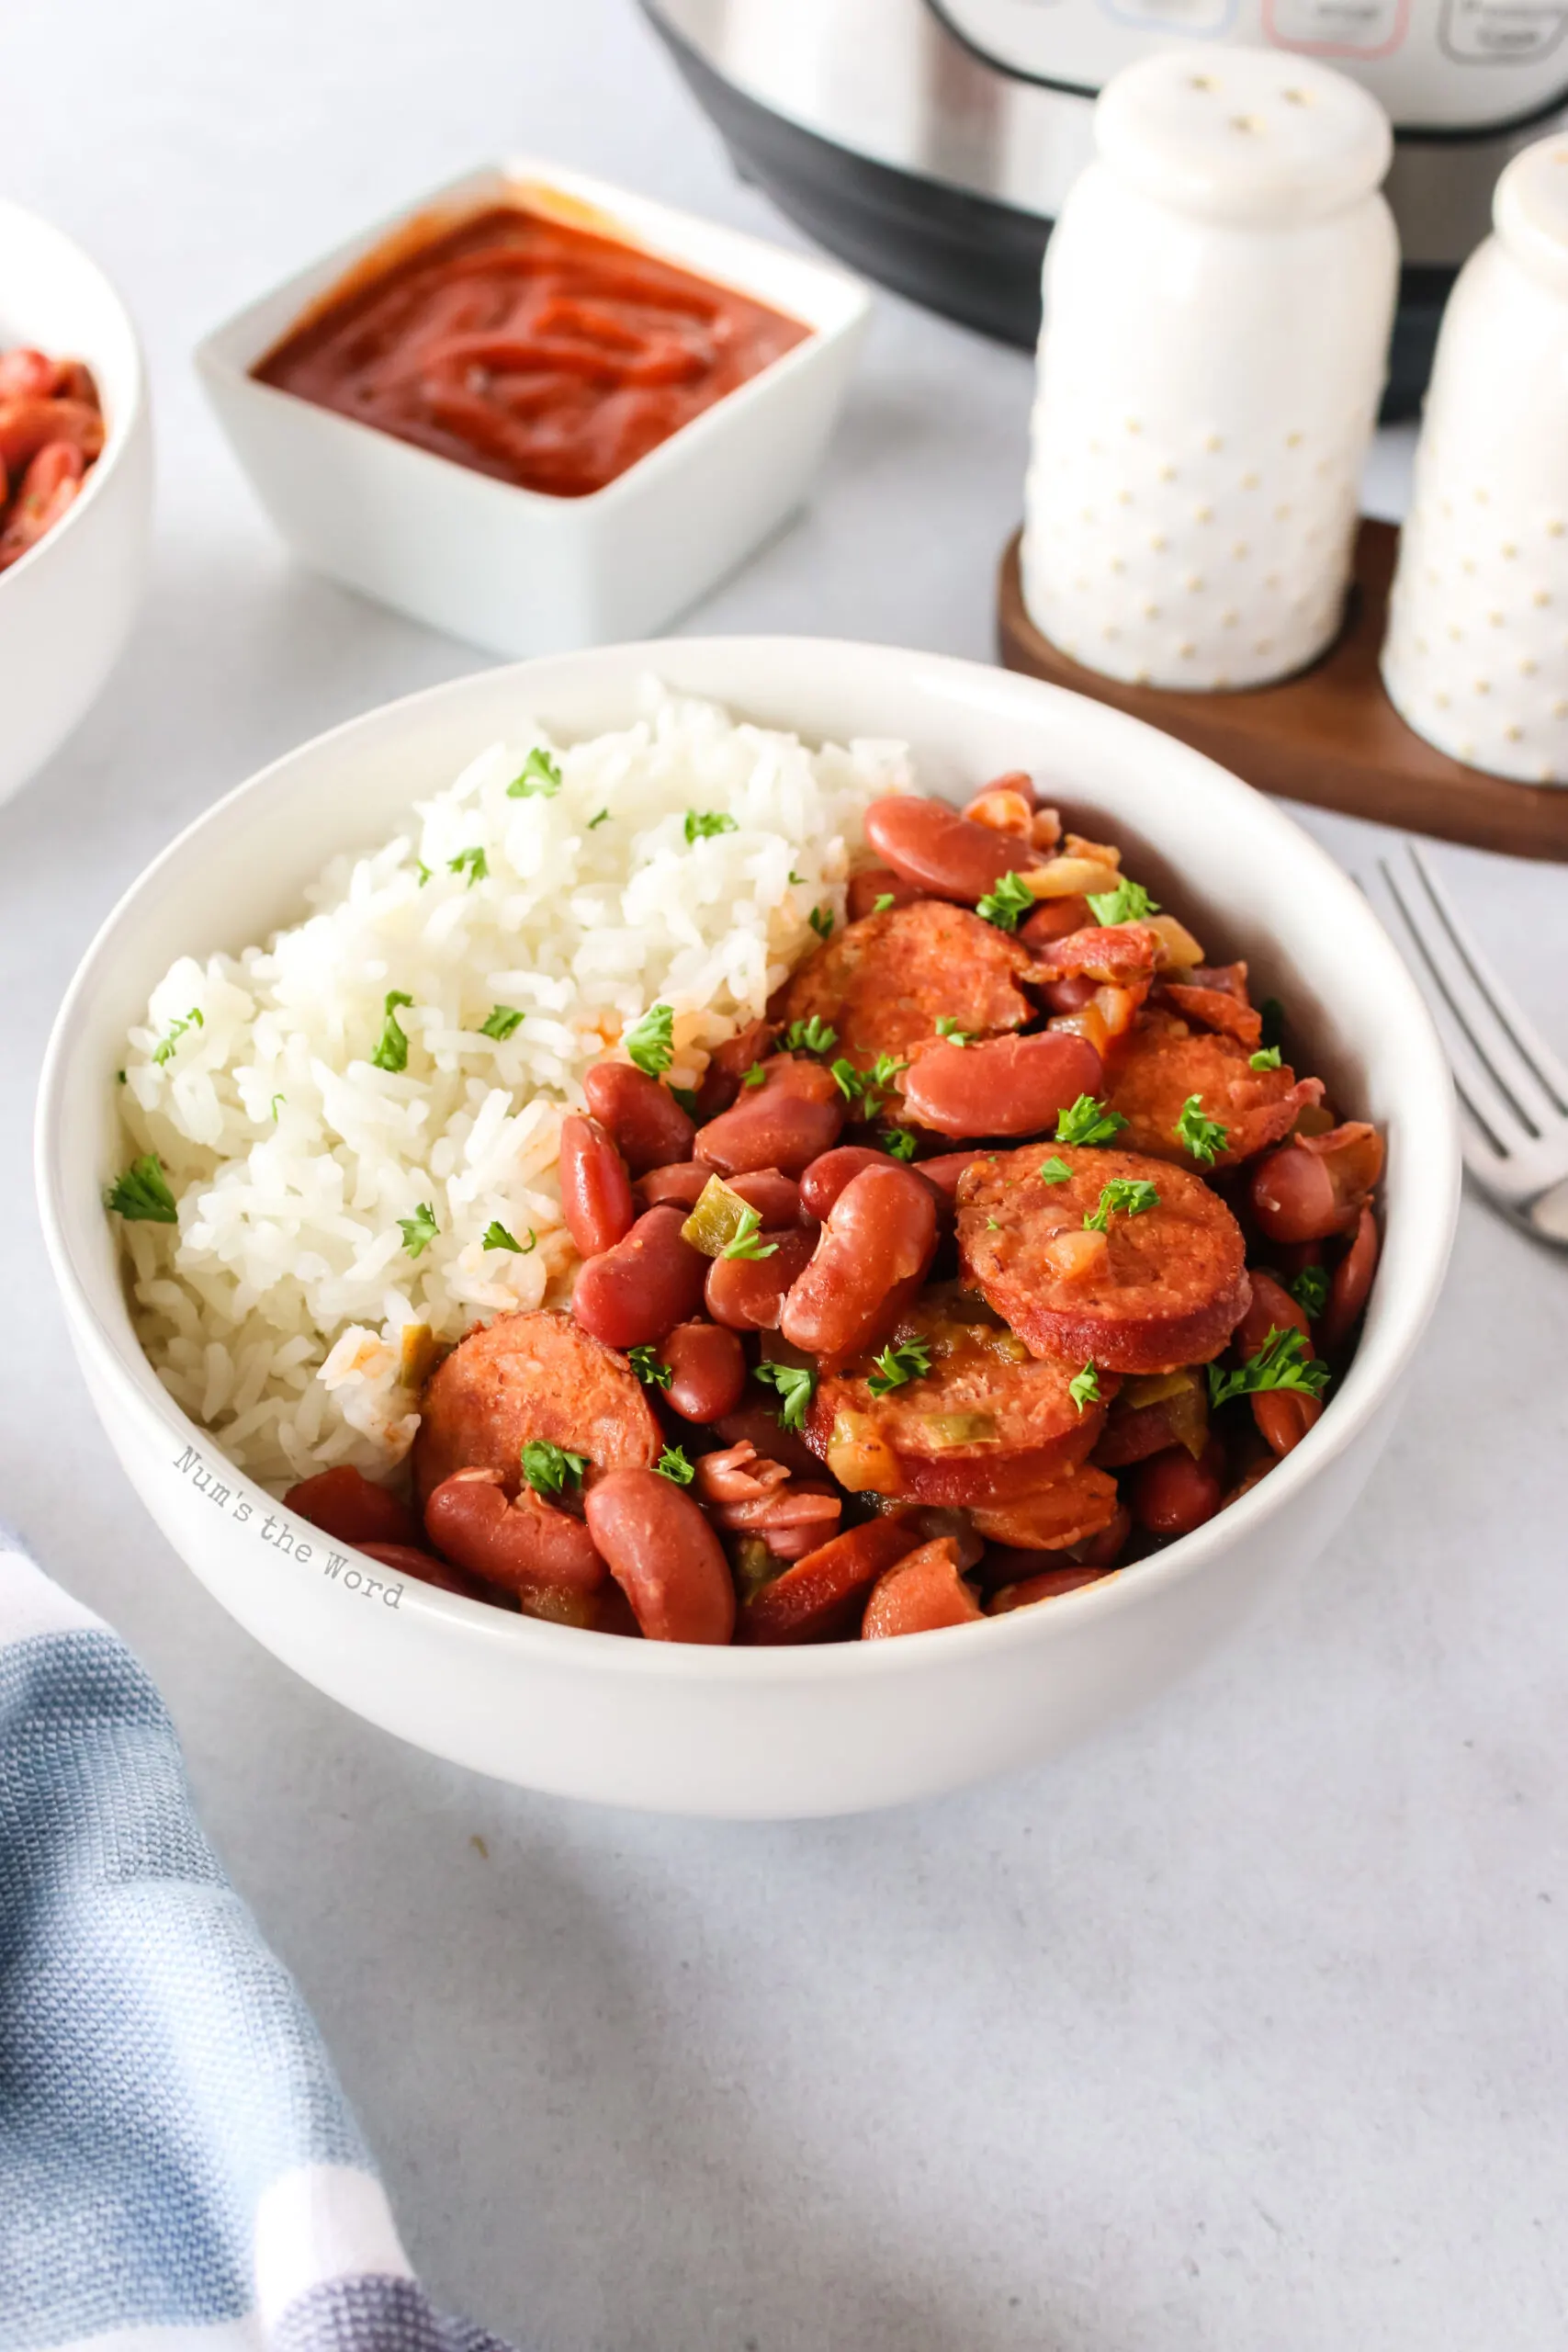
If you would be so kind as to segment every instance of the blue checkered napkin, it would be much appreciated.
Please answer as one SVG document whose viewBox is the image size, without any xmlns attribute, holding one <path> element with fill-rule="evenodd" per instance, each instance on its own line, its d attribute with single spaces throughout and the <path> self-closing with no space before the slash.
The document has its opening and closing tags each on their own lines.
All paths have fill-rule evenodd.
<svg viewBox="0 0 1568 2352">
<path fill-rule="evenodd" d="M 410 2271 L 382 2189 L 308 2012 L 220 1868 L 195 1819 L 173 1727 L 155 1689 L 119 1639 L 55 1586 L 0 1532 L 0 2352 L 505 2352 L 482 2332 L 436 2317 Z"/>
</svg>

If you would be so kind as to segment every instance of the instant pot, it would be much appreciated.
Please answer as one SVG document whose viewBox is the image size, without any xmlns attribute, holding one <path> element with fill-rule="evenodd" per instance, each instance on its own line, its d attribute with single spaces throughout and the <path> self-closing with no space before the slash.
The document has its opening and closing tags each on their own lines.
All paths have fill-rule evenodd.
<svg viewBox="0 0 1568 2352">
<path fill-rule="evenodd" d="M 1243 42 L 1324 59 L 1361 82 L 1385 107 L 1396 129 L 1396 155 L 1386 191 L 1398 222 L 1404 261 L 1387 411 L 1408 413 L 1424 388 L 1441 309 L 1457 268 L 1487 231 L 1492 187 L 1512 153 L 1563 119 L 1568 101 L 1568 0 L 642 0 L 739 166 L 815 236 L 860 268 L 920 302 L 1007 341 L 1031 345 L 1038 331 L 1043 248 L 1067 187 L 1091 153 L 1090 115 L 1096 92 L 1117 69 L 1155 47 Z"/>
</svg>

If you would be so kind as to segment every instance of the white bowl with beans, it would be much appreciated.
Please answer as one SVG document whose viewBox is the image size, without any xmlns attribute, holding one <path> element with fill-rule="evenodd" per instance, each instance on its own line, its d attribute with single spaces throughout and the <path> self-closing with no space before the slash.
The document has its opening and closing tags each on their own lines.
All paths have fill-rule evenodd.
<svg viewBox="0 0 1568 2352">
<path fill-rule="evenodd" d="M 678 1814 L 756 1818 L 831 1815 L 930 1796 L 1043 1760 L 1181 1677 L 1276 1588 L 1319 1555 L 1353 1504 L 1386 1439 L 1448 1263 L 1460 1181 L 1451 1089 L 1435 1034 L 1401 963 L 1353 885 L 1280 809 L 1194 752 L 1112 710 L 1033 681 L 919 652 L 808 639 L 731 639 L 607 648 L 480 673 L 372 713 L 286 756 L 209 810 L 152 865 L 103 926 L 62 1006 L 39 1091 L 36 1174 L 48 1247 L 91 1394 L 125 1469 L 175 1553 L 254 1635 L 301 1675 L 371 1721 L 440 1756 L 528 1787 Z M 385 836 L 400 812 L 530 711 L 568 741 L 629 723 L 648 673 L 749 718 L 818 739 L 905 738 L 924 789 L 961 804 L 992 775 L 1023 768 L 1084 831 L 1123 842 L 1139 876 L 1223 955 L 1249 958 L 1260 988 L 1289 1001 L 1293 1035 L 1347 1114 L 1375 1122 L 1387 1142 L 1383 1255 L 1359 1344 L 1321 1419 L 1265 1480 L 1164 1551 L 1040 1605 L 901 1638 L 768 1648 L 616 1638 L 504 1612 L 346 1554 L 235 1469 L 161 1387 L 131 1329 L 103 1186 L 118 1161 L 114 1067 L 176 939 L 193 955 L 238 948 L 297 915 L 302 884 L 334 852 Z"/>
</svg>

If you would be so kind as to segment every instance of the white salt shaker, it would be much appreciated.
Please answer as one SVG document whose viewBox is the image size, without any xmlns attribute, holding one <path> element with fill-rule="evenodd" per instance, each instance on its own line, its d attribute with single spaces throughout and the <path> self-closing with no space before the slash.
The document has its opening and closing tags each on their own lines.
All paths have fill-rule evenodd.
<svg viewBox="0 0 1568 2352">
<path fill-rule="evenodd" d="M 1190 48 L 1142 59 L 1108 83 L 1094 113 L 1098 156 L 1073 187 L 1048 247 L 1022 560 L 1023 599 L 1037 628 L 1077 661 L 1120 679 L 1189 689 L 1242 688 L 1309 664 L 1337 635 L 1349 574 L 1361 466 L 1383 382 L 1399 266 L 1395 227 L 1378 189 L 1393 152 L 1388 120 L 1373 98 L 1349 80 L 1304 57 L 1228 46 L 1199 56 Z"/>
<path fill-rule="evenodd" d="M 1495 232 L 1462 269 L 1444 317 L 1417 453 L 1413 503 L 1403 535 L 1382 671 L 1390 697 L 1411 727 L 1452 757 L 1492 773 L 1529 782 L 1568 784 L 1568 138 L 1560 134 L 1525 149 L 1506 169 L 1495 193 Z"/>
</svg>

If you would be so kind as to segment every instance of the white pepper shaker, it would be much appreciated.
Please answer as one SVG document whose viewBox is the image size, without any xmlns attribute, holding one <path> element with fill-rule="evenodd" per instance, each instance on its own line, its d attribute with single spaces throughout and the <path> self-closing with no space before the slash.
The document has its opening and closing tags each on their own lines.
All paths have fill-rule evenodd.
<svg viewBox="0 0 1568 2352">
<path fill-rule="evenodd" d="M 1396 230 L 1378 189 L 1393 153 L 1387 117 L 1359 85 L 1305 57 L 1228 46 L 1197 57 L 1190 49 L 1145 57 L 1111 79 L 1095 107 L 1097 158 L 1074 185 L 1048 247 L 1022 560 L 1023 597 L 1033 622 L 1060 650 L 1101 673 L 1143 684 L 1214 690 L 1257 684 L 1305 667 L 1337 635 L 1349 577 L 1361 467 L 1383 383 L 1399 266 Z"/>
<path fill-rule="evenodd" d="M 1568 137 L 1559 134 L 1525 149 L 1504 171 L 1494 198 L 1495 232 L 1465 264 L 1444 315 L 1416 456 L 1413 503 L 1404 528 L 1382 666 L 1388 695 L 1408 724 L 1450 756 L 1491 773 L 1529 782 L 1568 784 Z"/>
</svg>

